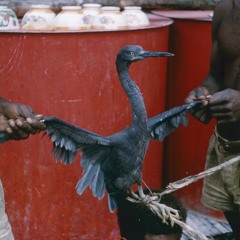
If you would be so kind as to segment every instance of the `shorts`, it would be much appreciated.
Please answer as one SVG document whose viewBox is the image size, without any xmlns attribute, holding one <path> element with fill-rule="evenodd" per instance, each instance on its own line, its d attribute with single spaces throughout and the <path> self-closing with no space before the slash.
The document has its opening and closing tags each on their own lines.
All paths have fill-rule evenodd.
<svg viewBox="0 0 240 240">
<path fill-rule="evenodd" d="M 206 206 L 213 209 L 223 211 L 232 211 L 239 210 L 240 204 L 240 161 L 237 162 L 222 169 L 211 175 L 204 178 L 203 190 L 202 195 L 202 203 Z M 221 137 L 215 129 L 215 131 L 210 140 L 208 150 L 205 168 L 208 169 L 215 166 L 220 164 L 233 158 L 240 155 L 240 140 L 236 141 L 229 141 Z"/>
</svg>

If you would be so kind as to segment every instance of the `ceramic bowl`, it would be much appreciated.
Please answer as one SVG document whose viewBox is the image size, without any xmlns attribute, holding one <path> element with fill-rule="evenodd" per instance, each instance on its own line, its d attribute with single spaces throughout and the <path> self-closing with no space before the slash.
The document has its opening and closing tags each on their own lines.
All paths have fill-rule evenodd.
<svg viewBox="0 0 240 240">
<path fill-rule="evenodd" d="M 0 6 L 0 31 L 5 30 L 16 30 L 20 28 L 19 25 L 18 19 L 14 11 L 10 9 L 6 6 Z"/>
<path fill-rule="evenodd" d="M 22 29 L 27 30 L 34 30 L 32 31 L 38 30 L 36 31 L 43 30 L 53 30 L 54 28 L 54 21 L 56 14 L 51 10 L 49 5 L 32 5 L 31 7 L 23 17 L 21 25 L 22 25 Z"/>
<path fill-rule="evenodd" d="M 85 17 L 81 10 L 81 7 L 79 6 L 64 6 L 63 8 L 62 6 L 62 11 L 57 15 L 54 22 L 55 26 L 55 30 L 63 30 L 61 31 L 70 30 L 86 30 L 91 28 L 91 24 L 90 23 Z"/>
<path fill-rule="evenodd" d="M 127 23 L 125 18 L 120 11 L 120 8 L 118 7 L 111 6 L 101 7 L 101 13 L 97 16 L 96 17 L 93 23 L 93 27 L 96 29 L 114 30 L 119 29 L 127 28 Z"/>
<path fill-rule="evenodd" d="M 147 26 L 149 25 L 149 21 L 147 16 L 141 9 L 141 7 L 137 6 L 126 6 L 122 14 L 125 16 L 128 26 L 132 27 L 136 27 L 139 26 L 139 27 L 143 26 Z"/>
<path fill-rule="evenodd" d="M 101 8 L 101 4 L 87 3 L 85 4 L 83 4 L 83 9 L 82 11 L 85 16 L 85 19 L 88 23 L 89 21 L 89 24 L 93 25 L 93 23 L 95 19 L 95 17 L 99 15 L 101 11 L 100 8 Z"/>
</svg>

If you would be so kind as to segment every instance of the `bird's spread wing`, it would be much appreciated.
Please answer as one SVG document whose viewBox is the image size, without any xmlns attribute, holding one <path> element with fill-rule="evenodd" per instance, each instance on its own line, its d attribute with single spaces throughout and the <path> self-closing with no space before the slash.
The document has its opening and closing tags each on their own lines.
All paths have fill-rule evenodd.
<svg viewBox="0 0 240 240">
<path fill-rule="evenodd" d="M 53 153 L 55 156 L 57 161 L 62 160 L 66 165 L 72 162 L 78 150 L 81 150 L 88 146 L 99 145 L 105 146 L 109 145 L 110 141 L 106 138 L 73 125 L 66 122 L 58 118 L 54 117 L 45 117 L 43 121 L 46 125 L 46 132 L 50 137 L 53 143 Z"/>
<path fill-rule="evenodd" d="M 93 193 L 93 195 L 99 199 L 103 198 L 106 189 L 104 175 L 101 166 L 104 161 L 108 161 L 109 153 L 111 147 L 110 140 L 101 136 L 83 129 L 70 124 L 62 120 L 55 117 L 47 117 L 43 120 L 46 125 L 46 132 L 50 137 L 53 143 L 53 153 L 55 156 L 57 161 L 62 160 L 66 165 L 72 162 L 78 150 L 82 151 L 81 165 L 83 168 L 83 175 L 77 184 L 76 189 L 78 194 L 81 195 L 87 187 L 90 187 Z"/>
<path fill-rule="evenodd" d="M 185 104 L 181 106 L 175 107 L 158 115 L 151 118 L 147 121 L 149 131 L 153 139 L 162 141 L 164 138 L 177 128 L 178 128 L 181 123 L 185 126 L 187 126 L 188 122 L 188 118 L 186 113 L 191 110 L 193 111 L 197 111 L 200 107 L 201 106 L 203 101 L 196 101 L 194 102 L 189 104 Z"/>
</svg>

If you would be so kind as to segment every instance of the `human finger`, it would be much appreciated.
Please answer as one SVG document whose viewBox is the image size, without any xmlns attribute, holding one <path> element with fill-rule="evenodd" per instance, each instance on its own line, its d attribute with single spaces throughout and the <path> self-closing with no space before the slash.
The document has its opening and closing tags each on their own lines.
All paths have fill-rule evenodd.
<svg viewBox="0 0 240 240">
<path fill-rule="evenodd" d="M 194 102 L 196 100 L 197 100 L 196 94 L 196 90 L 195 89 L 190 92 L 185 100 L 185 103 L 188 104 Z"/>
<path fill-rule="evenodd" d="M 17 140 L 24 139 L 28 138 L 29 134 L 29 133 L 22 129 L 17 126 L 16 122 L 12 119 L 11 118 L 8 122 L 9 124 L 9 128 L 6 129 L 6 131 L 11 137 L 13 139 Z"/>
<path fill-rule="evenodd" d="M 31 126 L 28 122 L 24 120 L 24 121 L 20 119 L 16 119 L 18 120 L 15 120 L 15 123 L 18 128 L 18 130 L 20 130 L 26 133 L 27 134 L 34 134 L 38 131 L 36 129 Z"/>
<path fill-rule="evenodd" d="M 208 89 L 204 87 L 200 87 L 196 89 L 196 98 L 199 100 L 203 100 L 210 96 Z"/>
<path fill-rule="evenodd" d="M 30 106 L 22 104 L 21 103 L 18 107 L 18 109 L 20 116 L 24 118 L 25 119 L 28 117 L 32 118 L 36 115 L 35 114 L 33 110 Z"/>
<path fill-rule="evenodd" d="M 33 118 L 27 118 L 26 120 L 29 125 L 36 130 L 39 130 L 40 131 L 45 129 L 46 127 L 46 126 L 43 122 L 39 121 L 43 119 L 43 115 L 37 115 Z"/>
</svg>

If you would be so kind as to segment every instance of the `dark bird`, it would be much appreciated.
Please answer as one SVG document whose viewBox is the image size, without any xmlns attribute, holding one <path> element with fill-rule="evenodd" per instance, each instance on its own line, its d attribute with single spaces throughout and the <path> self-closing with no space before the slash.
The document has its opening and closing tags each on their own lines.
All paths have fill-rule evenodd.
<svg viewBox="0 0 240 240">
<path fill-rule="evenodd" d="M 126 46 L 119 51 L 116 61 L 116 66 L 120 82 L 126 93 L 131 105 L 132 113 L 132 122 L 131 126 L 110 136 L 105 137 L 70 124 L 62 120 L 55 117 L 45 117 L 43 121 L 46 125 L 46 132 L 50 137 L 53 143 L 53 153 L 58 161 L 62 161 L 66 164 L 72 163 L 78 150 L 82 152 L 81 161 L 81 165 L 83 168 L 83 176 L 76 185 L 77 193 L 81 195 L 87 187 L 91 188 L 93 195 L 99 199 L 103 199 L 106 189 L 108 193 L 109 210 L 112 212 L 117 206 L 119 198 L 126 195 L 128 189 L 131 193 L 131 186 L 136 183 L 138 186 L 140 196 L 144 197 L 142 189 L 142 171 L 143 161 L 149 144 L 150 138 L 161 140 L 181 124 L 187 125 L 187 117 L 186 112 L 191 109 L 200 106 L 201 102 L 197 101 L 192 104 L 187 104 L 174 108 L 156 116 L 148 119 L 146 110 L 142 95 L 138 87 L 131 79 L 129 73 L 129 68 L 131 63 L 151 57 L 168 57 L 174 55 L 167 52 L 153 52 L 145 51 L 139 46 Z"/>
</svg>

